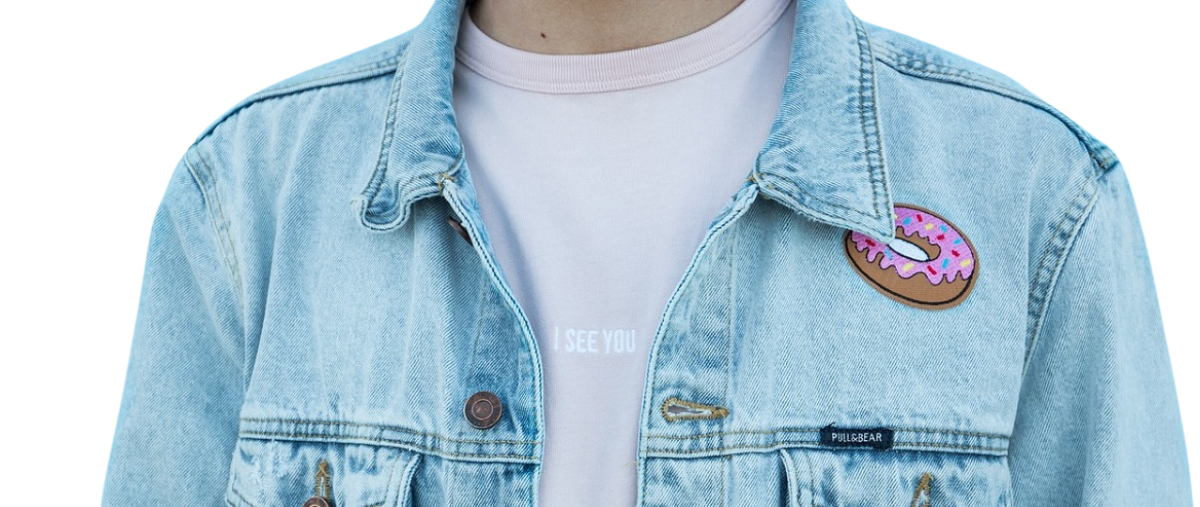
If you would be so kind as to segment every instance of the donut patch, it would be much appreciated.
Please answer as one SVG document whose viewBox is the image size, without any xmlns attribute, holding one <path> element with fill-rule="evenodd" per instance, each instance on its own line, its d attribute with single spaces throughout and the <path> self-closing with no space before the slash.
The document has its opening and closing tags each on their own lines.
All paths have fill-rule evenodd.
<svg viewBox="0 0 1200 507">
<path fill-rule="evenodd" d="M 844 240 L 845 254 L 857 273 L 874 288 L 894 300 L 907 305 L 924 309 L 946 309 L 961 303 L 970 292 L 978 275 L 978 259 L 975 249 L 965 234 L 946 219 L 922 207 L 898 203 L 893 207 L 897 238 L 890 243 L 884 244 L 862 233 L 847 230 Z"/>
</svg>

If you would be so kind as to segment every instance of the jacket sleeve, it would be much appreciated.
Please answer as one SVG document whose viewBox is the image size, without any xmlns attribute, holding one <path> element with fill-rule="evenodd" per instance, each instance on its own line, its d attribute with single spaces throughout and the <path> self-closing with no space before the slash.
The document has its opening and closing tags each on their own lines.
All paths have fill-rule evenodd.
<svg viewBox="0 0 1200 507">
<path fill-rule="evenodd" d="M 1044 260 L 1059 263 L 1041 308 L 1031 312 L 1032 331 L 1009 457 L 1016 506 L 1109 506 L 1150 505 L 1168 507 L 1191 505 L 1188 468 L 1179 409 L 1156 294 L 1141 228 L 1124 169 L 1118 164 L 1091 183 L 1092 197 L 1062 220 L 1063 228 L 1057 233 L 1063 255 Z M 1036 303 L 1039 294 L 1030 295 Z"/>
<path fill-rule="evenodd" d="M 209 176 L 196 170 L 203 165 L 192 147 L 176 166 L 153 220 L 124 388 L 103 491 L 102 505 L 117 507 L 182 505 L 222 505 L 238 426 L 238 416 L 243 395 L 243 351 L 236 267 L 224 235 L 227 228 L 214 194 Z"/>
</svg>

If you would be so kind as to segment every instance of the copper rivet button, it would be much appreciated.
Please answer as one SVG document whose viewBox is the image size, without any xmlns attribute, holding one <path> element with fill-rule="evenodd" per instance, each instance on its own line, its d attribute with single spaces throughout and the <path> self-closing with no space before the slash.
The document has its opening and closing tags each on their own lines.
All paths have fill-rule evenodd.
<svg viewBox="0 0 1200 507">
<path fill-rule="evenodd" d="M 324 497 L 315 496 L 308 499 L 303 505 L 303 507 L 330 507 L 330 504 Z"/>
<path fill-rule="evenodd" d="M 481 429 L 486 429 L 492 427 L 499 421 L 502 411 L 502 406 L 498 397 L 493 393 L 486 391 L 481 391 L 472 395 L 467 401 L 464 409 L 464 413 L 467 420 L 472 426 Z"/>
<path fill-rule="evenodd" d="M 447 220 L 451 227 L 462 237 L 471 245 L 471 239 L 469 234 L 459 221 L 452 216 L 448 216 Z"/>
</svg>

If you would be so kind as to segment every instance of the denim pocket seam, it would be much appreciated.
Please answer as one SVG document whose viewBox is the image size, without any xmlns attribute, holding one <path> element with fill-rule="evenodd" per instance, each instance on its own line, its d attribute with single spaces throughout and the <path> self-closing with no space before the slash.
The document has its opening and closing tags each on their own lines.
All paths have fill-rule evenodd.
<svg viewBox="0 0 1200 507">
<path fill-rule="evenodd" d="M 645 455 L 657 457 L 677 457 L 723 455 L 731 451 L 745 451 L 749 452 L 764 451 L 770 451 L 789 448 L 806 448 L 838 451 L 842 450 L 851 451 L 872 450 L 868 448 L 849 447 L 845 448 L 833 448 L 821 445 L 814 441 L 780 441 L 768 444 L 752 445 L 719 446 L 708 448 L 692 450 L 658 449 L 650 448 L 645 451 Z M 966 454 L 1007 455 L 1008 447 L 994 447 L 931 443 L 899 443 L 888 449 L 876 450 L 872 452 L 884 453 L 895 451 L 905 451 L 948 452 L 961 451 Z"/>
<path fill-rule="evenodd" d="M 414 453 L 409 458 L 398 457 L 387 483 L 387 494 L 384 501 L 368 507 L 382 507 L 386 505 L 393 507 L 411 507 L 411 503 L 408 499 L 412 492 L 412 486 L 416 471 L 424 455 L 420 453 Z"/>
<path fill-rule="evenodd" d="M 784 470 L 788 488 L 784 491 L 787 496 L 787 502 L 785 507 L 799 507 L 798 478 L 795 469 L 795 463 L 785 447 L 778 450 Z"/>
<path fill-rule="evenodd" d="M 438 433 L 424 432 L 403 427 L 374 424 L 325 420 L 290 419 L 282 418 L 257 418 L 243 417 L 241 421 L 251 423 L 274 423 L 292 425 L 329 426 L 342 426 L 357 427 L 399 432 L 421 437 L 426 437 L 453 443 L 487 444 L 539 445 L 541 441 L 533 440 L 487 439 L 464 439 L 448 437 Z"/>
<path fill-rule="evenodd" d="M 239 437 L 255 439 L 255 437 L 265 437 L 273 439 L 294 439 L 298 441 L 326 442 L 337 443 L 371 443 L 380 444 L 448 457 L 467 458 L 495 458 L 519 460 L 526 463 L 537 462 L 537 457 L 515 454 L 461 453 L 417 444 L 396 439 L 352 436 L 335 436 L 316 434 L 269 432 L 240 432 Z"/>
<path fill-rule="evenodd" d="M 257 507 L 257 504 L 250 502 L 240 490 L 232 483 L 229 488 L 230 492 L 236 497 L 240 505 L 235 505 L 227 496 L 226 503 L 233 507 Z"/>
<path fill-rule="evenodd" d="M 647 435 L 647 439 L 684 440 L 689 440 L 722 436 L 727 435 L 767 435 L 792 432 L 803 433 L 819 433 L 822 428 L 782 428 L 775 430 L 734 430 L 688 435 Z M 977 432 L 953 430 L 944 430 L 923 428 L 888 427 L 897 432 L 939 434 L 965 436 L 1004 440 L 1011 438 L 1007 435 L 982 432 Z"/>
<path fill-rule="evenodd" d="M 797 469 L 799 465 L 797 456 L 803 456 L 807 479 L 807 484 L 809 495 L 808 507 L 814 507 L 816 503 L 816 481 L 812 463 L 806 448 L 786 447 L 778 449 L 788 478 L 790 489 L 786 492 L 789 501 L 785 507 L 803 507 L 800 491 L 801 482 L 800 473 Z"/>
<path fill-rule="evenodd" d="M 646 441 L 657 442 L 644 452 L 659 456 L 692 456 L 722 454 L 729 452 L 747 452 L 768 450 L 791 446 L 827 449 L 831 447 L 822 445 L 817 436 L 821 430 L 817 428 L 788 428 L 771 431 L 756 431 L 752 430 L 715 432 L 692 435 L 677 435 L 647 434 Z M 995 455 L 1008 455 L 1008 436 L 976 432 L 903 428 L 892 428 L 895 432 L 895 437 L 890 447 L 876 452 L 885 452 L 891 449 L 897 450 L 959 452 Z"/>
</svg>

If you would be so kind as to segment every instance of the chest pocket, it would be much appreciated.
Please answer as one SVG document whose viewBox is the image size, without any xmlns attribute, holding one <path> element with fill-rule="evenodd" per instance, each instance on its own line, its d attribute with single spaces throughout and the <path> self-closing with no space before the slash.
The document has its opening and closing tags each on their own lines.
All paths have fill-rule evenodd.
<svg viewBox="0 0 1200 507">
<path fill-rule="evenodd" d="M 226 501 L 230 507 L 301 507 L 313 496 L 323 496 L 333 507 L 407 507 L 411 505 L 413 476 L 422 454 L 402 449 L 359 444 L 303 442 L 241 438 L 237 443 L 232 459 Z"/>
<path fill-rule="evenodd" d="M 900 450 L 788 448 L 781 451 L 788 484 L 786 507 L 1010 507 L 1012 495 L 1006 458 L 999 456 L 933 451 Z"/>
</svg>

